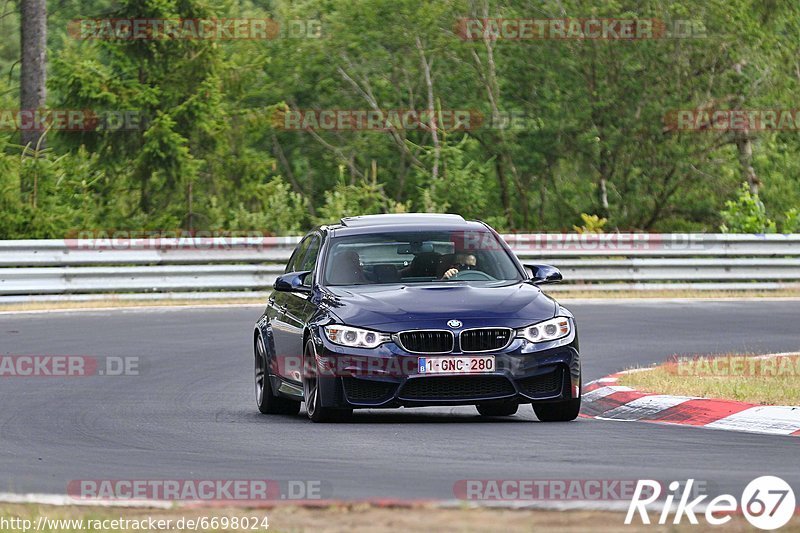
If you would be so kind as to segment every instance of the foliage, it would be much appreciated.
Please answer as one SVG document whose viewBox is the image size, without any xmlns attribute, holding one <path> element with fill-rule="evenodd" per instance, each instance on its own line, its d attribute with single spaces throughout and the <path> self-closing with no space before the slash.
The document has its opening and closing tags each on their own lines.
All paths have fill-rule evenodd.
<svg viewBox="0 0 800 533">
<path fill-rule="evenodd" d="M 776 223 L 767 217 L 766 209 L 757 194 L 752 194 L 748 186 L 745 182 L 740 188 L 740 192 L 736 200 L 727 201 L 724 209 L 721 213 L 724 223 L 720 228 L 723 233 L 776 233 Z"/>
<path fill-rule="evenodd" d="M 573 226 L 574 231 L 580 234 L 598 234 L 605 233 L 603 229 L 607 222 L 608 222 L 606 218 L 601 218 L 597 215 L 589 215 L 582 212 L 580 216 L 583 223 L 581 226 Z"/>
<path fill-rule="evenodd" d="M 387 213 L 399 213 L 408 212 L 407 205 L 394 201 L 387 197 L 382 185 L 375 182 L 367 182 L 359 184 L 347 184 L 341 182 L 332 189 L 324 193 L 325 202 L 320 211 L 320 215 L 317 220 L 318 224 L 335 222 L 344 217 L 370 214 Z"/>
<path fill-rule="evenodd" d="M 588 3 L 582 0 L 496 1 L 338 0 L 222 0 L 51 0 L 48 4 L 48 103 L 55 109 L 130 110 L 142 119 L 138 126 L 116 130 L 48 131 L 47 149 L 32 157 L 22 155 L 17 132 L 0 131 L 0 238 L 62 237 L 75 229 L 227 229 L 289 234 L 348 215 L 408 211 L 453 212 L 484 220 L 504 231 L 717 231 L 800 231 L 800 138 L 795 131 L 689 131 L 676 128 L 669 118 L 676 110 L 795 109 L 800 83 L 794 69 L 799 52 L 800 8 L 793 3 L 656 1 Z M 455 32 L 459 18 L 658 18 L 668 25 L 687 20 L 705 32 L 691 37 L 634 40 L 464 40 Z M 274 19 L 285 29 L 292 22 L 310 30 L 269 39 L 78 40 L 66 31 L 73 18 Z M 277 110 L 377 110 L 401 110 L 470 111 L 470 124 L 459 129 L 446 121 L 371 129 L 326 129 L 291 131 L 275 119 Z M 0 45 L 0 109 L 14 109 L 19 95 L 19 14 L 11 3 L 0 23 L 6 37 Z M 759 194 L 746 196 L 738 186 L 750 178 Z"/>
<path fill-rule="evenodd" d="M 800 209 L 796 208 L 792 208 L 786 212 L 784 217 L 784 221 L 782 225 L 782 233 L 800 233 Z"/>
</svg>

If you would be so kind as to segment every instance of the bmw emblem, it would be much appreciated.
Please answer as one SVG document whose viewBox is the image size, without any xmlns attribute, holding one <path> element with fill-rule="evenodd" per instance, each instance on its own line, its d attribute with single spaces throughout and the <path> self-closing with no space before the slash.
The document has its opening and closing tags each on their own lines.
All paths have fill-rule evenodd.
<svg viewBox="0 0 800 533">
<path fill-rule="evenodd" d="M 458 320 L 449 320 L 447 323 L 448 327 L 452 329 L 456 329 L 461 327 L 462 326 L 462 322 Z"/>
</svg>

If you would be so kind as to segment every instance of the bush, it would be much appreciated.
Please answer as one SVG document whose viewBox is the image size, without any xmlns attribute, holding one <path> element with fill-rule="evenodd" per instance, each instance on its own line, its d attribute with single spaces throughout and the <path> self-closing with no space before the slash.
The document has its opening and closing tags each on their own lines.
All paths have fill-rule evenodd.
<svg viewBox="0 0 800 533">
<path fill-rule="evenodd" d="M 249 204 L 241 202 L 232 207 L 226 203 L 221 206 L 217 197 L 211 197 L 211 214 L 217 221 L 217 229 L 249 231 L 256 230 L 276 235 L 296 235 L 304 232 L 308 224 L 308 203 L 301 195 L 293 191 L 290 186 L 281 177 L 276 177 L 268 182 L 250 186 L 247 190 Z"/>
<path fill-rule="evenodd" d="M 796 208 L 791 208 L 786 212 L 784 216 L 784 220 L 782 224 L 782 233 L 796 233 L 800 232 L 800 209 Z"/>
<path fill-rule="evenodd" d="M 743 183 L 738 196 L 736 200 L 726 201 L 724 210 L 720 213 L 724 222 L 719 229 L 724 233 L 776 233 L 776 223 L 768 218 L 764 204 L 759 200 L 758 195 L 751 192 L 747 183 Z"/>
<path fill-rule="evenodd" d="M 608 221 L 606 218 L 602 218 L 597 215 L 590 215 L 582 212 L 580 216 L 583 223 L 580 227 L 573 225 L 574 231 L 581 234 L 600 234 L 604 233 L 604 227 Z"/>
</svg>

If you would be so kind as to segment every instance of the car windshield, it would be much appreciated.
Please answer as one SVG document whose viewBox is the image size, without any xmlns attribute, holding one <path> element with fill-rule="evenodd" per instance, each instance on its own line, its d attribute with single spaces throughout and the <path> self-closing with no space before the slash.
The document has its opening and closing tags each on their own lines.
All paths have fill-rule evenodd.
<svg viewBox="0 0 800 533">
<path fill-rule="evenodd" d="M 482 283 L 500 281 L 518 281 L 523 279 L 513 260 L 494 234 L 488 231 L 416 231 L 412 232 L 390 232 L 338 237 L 333 238 L 328 249 L 324 277 L 326 286 L 402 283 L 427 283 L 435 281 L 459 281 L 473 283 Z"/>
</svg>

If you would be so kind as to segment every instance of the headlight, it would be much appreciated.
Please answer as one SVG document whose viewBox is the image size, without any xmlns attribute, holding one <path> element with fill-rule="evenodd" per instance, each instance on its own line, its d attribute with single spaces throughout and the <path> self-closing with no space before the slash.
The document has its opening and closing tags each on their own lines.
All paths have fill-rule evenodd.
<svg viewBox="0 0 800 533">
<path fill-rule="evenodd" d="M 391 340 L 390 335 L 384 333 L 341 325 L 331 325 L 322 327 L 328 340 L 336 344 L 351 347 L 370 348 L 374 348 L 385 342 Z"/>
<path fill-rule="evenodd" d="M 517 330 L 517 334 L 521 336 L 533 343 L 550 341 L 565 337 L 571 333 L 572 327 L 569 318 L 565 317 L 555 317 L 555 318 L 545 321 Z"/>
</svg>

